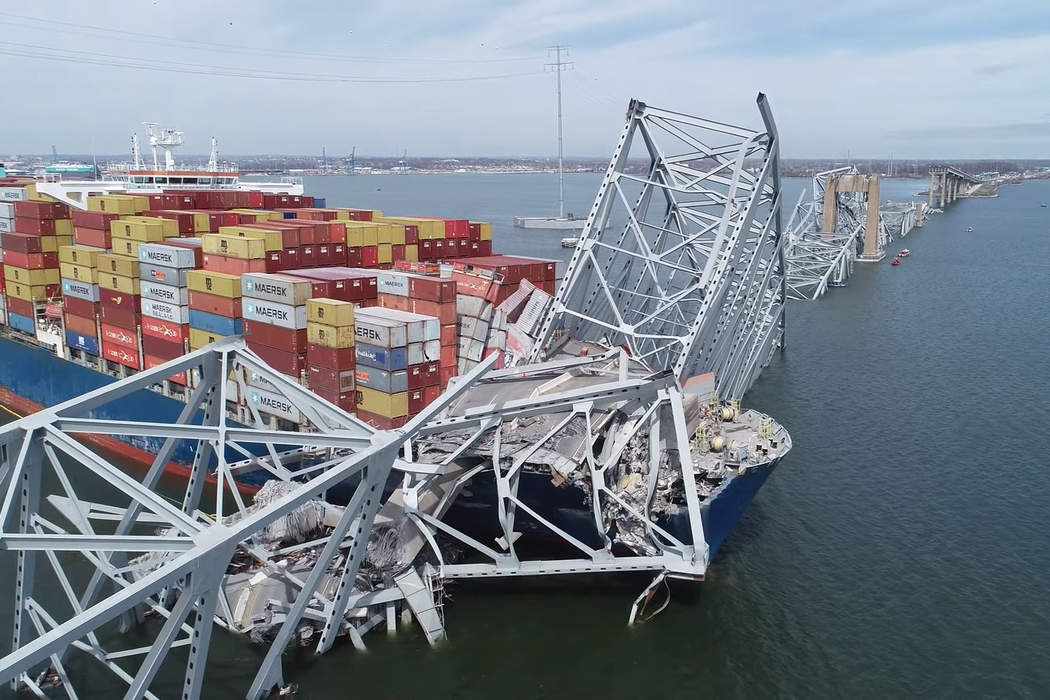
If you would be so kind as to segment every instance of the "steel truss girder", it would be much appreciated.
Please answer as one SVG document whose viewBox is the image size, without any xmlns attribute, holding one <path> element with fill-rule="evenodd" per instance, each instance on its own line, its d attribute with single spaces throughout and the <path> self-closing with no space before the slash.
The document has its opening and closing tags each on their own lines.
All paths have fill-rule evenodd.
<svg viewBox="0 0 1050 700">
<path fill-rule="evenodd" d="M 629 105 L 627 120 L 555 300 L 545 317 L 530 359 L 536 362 L 556 347 L 555 336 L 566 331 L 570 337 L 626 347 L 634 359 L 653 370 L 670 369 L 679 380 L 704 371 L 714 371 L 721 395 L 737 399 L 750 385 L 768 356 L 753 364 L 740 360 L 763 354 L 764 349 L 781 341 L 784 317 L 781 308 L 786 296 L 779 196 L 779 141 L 765 97 L 759 94 L 758 106 L 766 131 L 754 131 L 652 107 L 634 99 Z M 632 171 L 631 148 L 637 144 L 649 160 L 644 175 Z M 758 161 L 753 173 L 749 167 L 751 158 Z"/>
</svg>

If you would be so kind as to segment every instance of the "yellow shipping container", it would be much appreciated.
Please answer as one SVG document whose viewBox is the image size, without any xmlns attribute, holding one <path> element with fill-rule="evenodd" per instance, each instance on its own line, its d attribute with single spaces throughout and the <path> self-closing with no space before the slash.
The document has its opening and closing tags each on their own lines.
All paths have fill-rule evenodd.
<svg viewBox="0 0 1050 700">
<path fill-rule="evenodd" d="M 11 280 L 5 280 L 5 287 L 8 296 L 28 302 L 39 301 L 43 302 L 48 300 L 48 291 L 46 286 L 30 286 Z"/>
<path fill-rule="evenodd" d="M 205 270 L 190 270 L 187 274 L 187 286 L 192 291 L 220 296 L 233 299 L 241 297 L 241 276 Z"/>
<path fill-rule="evenodd" d="M 85 267 L 96 267 L 96 258 L 100 251 L 97 249 L 84 246 L 70 245 L 63 245 L 59 247 L 59 259 L 61 262 L 73 264 Z"/>
<path fill-rule="evenodd" d="M 3 269 L 5 279 L 14 281 L 26 285 L 35 286 L 59 284 L 60 279 L 59 270 L 54 268 L 36 269 L 31 270 L 10 265 L 4 265 Z"/>
<path fill-rule="evenodd" d="M 139 261 L 137 259 L 132 259 L 124 255 L 119 255 L 108 253 L 99 253 L 96 257 L 96 266 L 100 274 L 104 272 L 132 278 L 137 278 L 139 275 Z"/>
<path fill-rule="evenodd" d="M 393 263 L 392 245 L 388 244 L 378 244 L 378 263 L 383 264 Z"/>
<path fill-rule="evenodd" d="M 249 224 L 239 226 L 223 226 L 219 228 L 219 234 L 230 236 L 263 240 L 265 244 L 266 251 L 278 251 L 283 250 L 283 235 L 281 231 L 251 228 Z"/>
<path fill-rule="evenodd" d="M 470 222 L 473 223 L 479 223 L 480 227 L 480 240 L 485 241 L 493 241 L 493 225 L 488 222 Z"/>
<path fill-rule="evenodd" d="M 42 252 L 57 252 L 60 245 L 63 245 L 62 241 L 68 238 L 67 237 L 47 236 L 40 236 L 39 238 Z"/>
<path fill-rule="evenodd" d="M 59 219 L 55 221 L 55 235 L 68 236 L 72 236 L 73 230 L 72 221 L 69 219 Z"/>
<path fill-rule="evenodd" d="M 404 260 L 412 262 L 419 262 L 418 249 L 418 245 L 414 244 L 406 244 L 404 250 Z"/>
<path fill-rule="evenodd" d="M 159 242 L 165 237 L 164 226 L 156 221 L 145 221 L 143 217 L 135 217 L 134 219 L 126 218 L 115 220 L 110 223 L 110 228 L 113 239 L 129 239 L 141 242 Z M 177 229 L 175 235 L 178 235 Z"/>
<path fill-rule="evenodd" d="M 359 386 L 357 407 L 362 410 L 392 419 L 408 415 L 408 392 L 403 392 L 392 394 L 388 394 L 372 389 Z"/>
<path fill-rule="evenodd" d="M 203 253 L 222 255 L 242 259 L 265 259 L 266 253 L 265 241 L 261 239 L 247 238 L 217 234 L 207 234 L 202 237 Z"/>
<path fill-rule="evenodd" d="M 112 238 L 112 248 L 113 254 L 123 257 L 133 258 L 138 262 L 138 250 L 140 246 L 146 244 L 146 242 L 119 238 Z"/>
<path fill-rule="evenodd" d="M 381 227 L 381 233 L 379 243 L 389 243 L 393 245 L 403 245 L 406 243 L 405 228 L 405 224 L 396 223 L 377 224 Z M 382 231 L 383 228 L 387 229 L 387 234 L 388 240 L 383 240 Z"/>
<path fill-rule="evenodd" d="M 164 238 L 174 238 L 180 236 L 179 225 L 177 220 L 153 216 L 141 215 L 140 216 L 122 217 L 123 221 L 139 221 L 147 223 L 159 223 L 163 228 L 164 234 Z"/>
<path fill-rule="evenodd" d="M 257 222 L 279 220 L 283 220 L 284 217 L 283 213 L 268 210 L 250 209 L 232 209 L 231 212 L 240 214 L 253 215 Z"/>
<path fill-rule="evenodd" d="M 407 225 L 415 225 L 418 230 L 420 239 L 440 239 L 445 237 L 445 225 L 443 221 L 413 217 L 380 217 L 377 221 L 399 223 Z"/>
<path fill-rule="evenodd" d="M 378 225 L 368 222 L 345 221 L 347 238 L 346 245 L 352 247 L 374 246 L 379 244 Z"/>
<path fill-rule="evenodd" d="M 93 211 L 133 215 L 149 209 L 149 201 L 147 197 L 130 195 L 106 195 L 89 197 L 87 201 L 87 207 L 89 211 Z"/>
<path fill-rule="evenodd" d="M 99 287 L 131 295 L 138 295 L 140 292 L 140 281 L 136 276 L 135 278 L 98 271 L 98 283 Z"/>
<path fill-rule="evenodd" d="M 340 349 L 354 346 L 355 330 L 353 325 L 338 327 L 324 324 L 307 322 L 307 334 L 308 342 L 330 348 Z"/>
<path fill-rule="evenodd" d="M 203 347 L 226 337 L 195 328 L 191 328 L 189 334 L 189 342 L 190 350 L 197 350 Z"/>
<path fill-rule="evenodd" d="M 193 229 L 195 233 L 206 233 L 211 232 L 211 218 L 209 214 L 198 213 L 194 212 L 193 215 Z"/>
<path fill-rule="evenodd" d="M 325 298 L 308 299 L 306 303 L 308 321 L 330 326 L 341 327 L 354 326 L 354 306 L 352 302 Z"/>
<path fill-rule="evenodd" d="M 69 245 L 73 245 L 73 239 L 72 235 L 64 236 L 55 236 L 52 238 L 56 238 L 56 245 L 55 250 L 62 246 Z"/>
<path fill-rule="evenodd" d="M 98 282 L 98 277 L 97 268 L 70 263 L 62 262 L 60 265 L 61 278 L 77 280 L 94 284 Z"/>
</svg>

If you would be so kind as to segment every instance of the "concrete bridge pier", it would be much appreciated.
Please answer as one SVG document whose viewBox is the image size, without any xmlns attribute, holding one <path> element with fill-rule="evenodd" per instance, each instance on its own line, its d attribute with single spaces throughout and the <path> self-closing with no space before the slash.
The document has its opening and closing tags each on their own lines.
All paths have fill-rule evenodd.
<svg viewBox="0 0 1050 700">
<path fill-rule="evenodd" d="M 977 178 L 952 166 L 930 168 L 930 185 L 928 195 L 929 206 L 934 207 L 935 198 L 938 203 L 939 208 L 943 209 L 964 195 L 966 185 L 974 185 L 980 182 Z"/>
</svg>

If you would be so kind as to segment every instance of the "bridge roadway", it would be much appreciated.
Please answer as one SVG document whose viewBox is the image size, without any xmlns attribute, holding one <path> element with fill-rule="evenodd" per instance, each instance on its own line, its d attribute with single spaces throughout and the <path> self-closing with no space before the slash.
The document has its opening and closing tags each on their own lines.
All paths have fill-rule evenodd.
<svg viewBox="0 0 1050 700">
<path fill-rule="evenodd" d="M 942 209 L 961 197 L 970 196 L 977 187 L 984 183 L 980 179 L 953 166 L 938 166 L 930 169 L 929 205 L 932 209 L 938 201 L 937 207 Z"/>
</svg>

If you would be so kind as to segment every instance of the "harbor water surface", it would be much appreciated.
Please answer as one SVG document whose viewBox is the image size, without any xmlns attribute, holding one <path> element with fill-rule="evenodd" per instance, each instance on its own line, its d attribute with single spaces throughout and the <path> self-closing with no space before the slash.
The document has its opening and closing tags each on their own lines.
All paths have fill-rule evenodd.
<svg viewBox="0 0 1050 700">
<path fill-rule="evenodd" d="M 775 696 L 859 697 L 978 696 L 1045 697 L 1050 694 L 1050 531 L 1050 432 L 1050 208 L 1050 181 L 1003 188 L 998 199 L 961 200 L 892 247 L 912 250 L 901 266 L 859 263 L 851 282 L 814 303 L 789 303 L 786 346 L 747 396 L 746 404 L 767 412 L 790 429 L 795 445 L 749 508 L 701 585 L 675 586 L 669 608 L 648 623 L 627 627 L 629 605 L 649 579 L 567 579 L 452 585 L 445 609 L 449 640 L 431 650 L 416 629 L 370 634 L 364 654 L 343 643 L 323 658 L 301 649 L 286 654 L 286 679 L 298 682 L 301 697 L 752 697 Z M 559 241 L 567 232 L 514 230 L 514 215 L 550 215 L 557 188 L 552 175 L 406 175 L 308 178 L 305 189 L 333 204 L 380 208 L 390 212 L 493 220 L 497 251 L 567 259 Z M 205 697 L 242 697 L 264 650 L 217 631 L 206 681 Z M 594 174 L 566 176 L 567 208 L 586 215 L 600 177 Z M 901 201 L 925 186 L 918 181 L 884 181 L 883 197 Z M 785 180 L 784 219 L 809 181 Z"/>
</svg>

